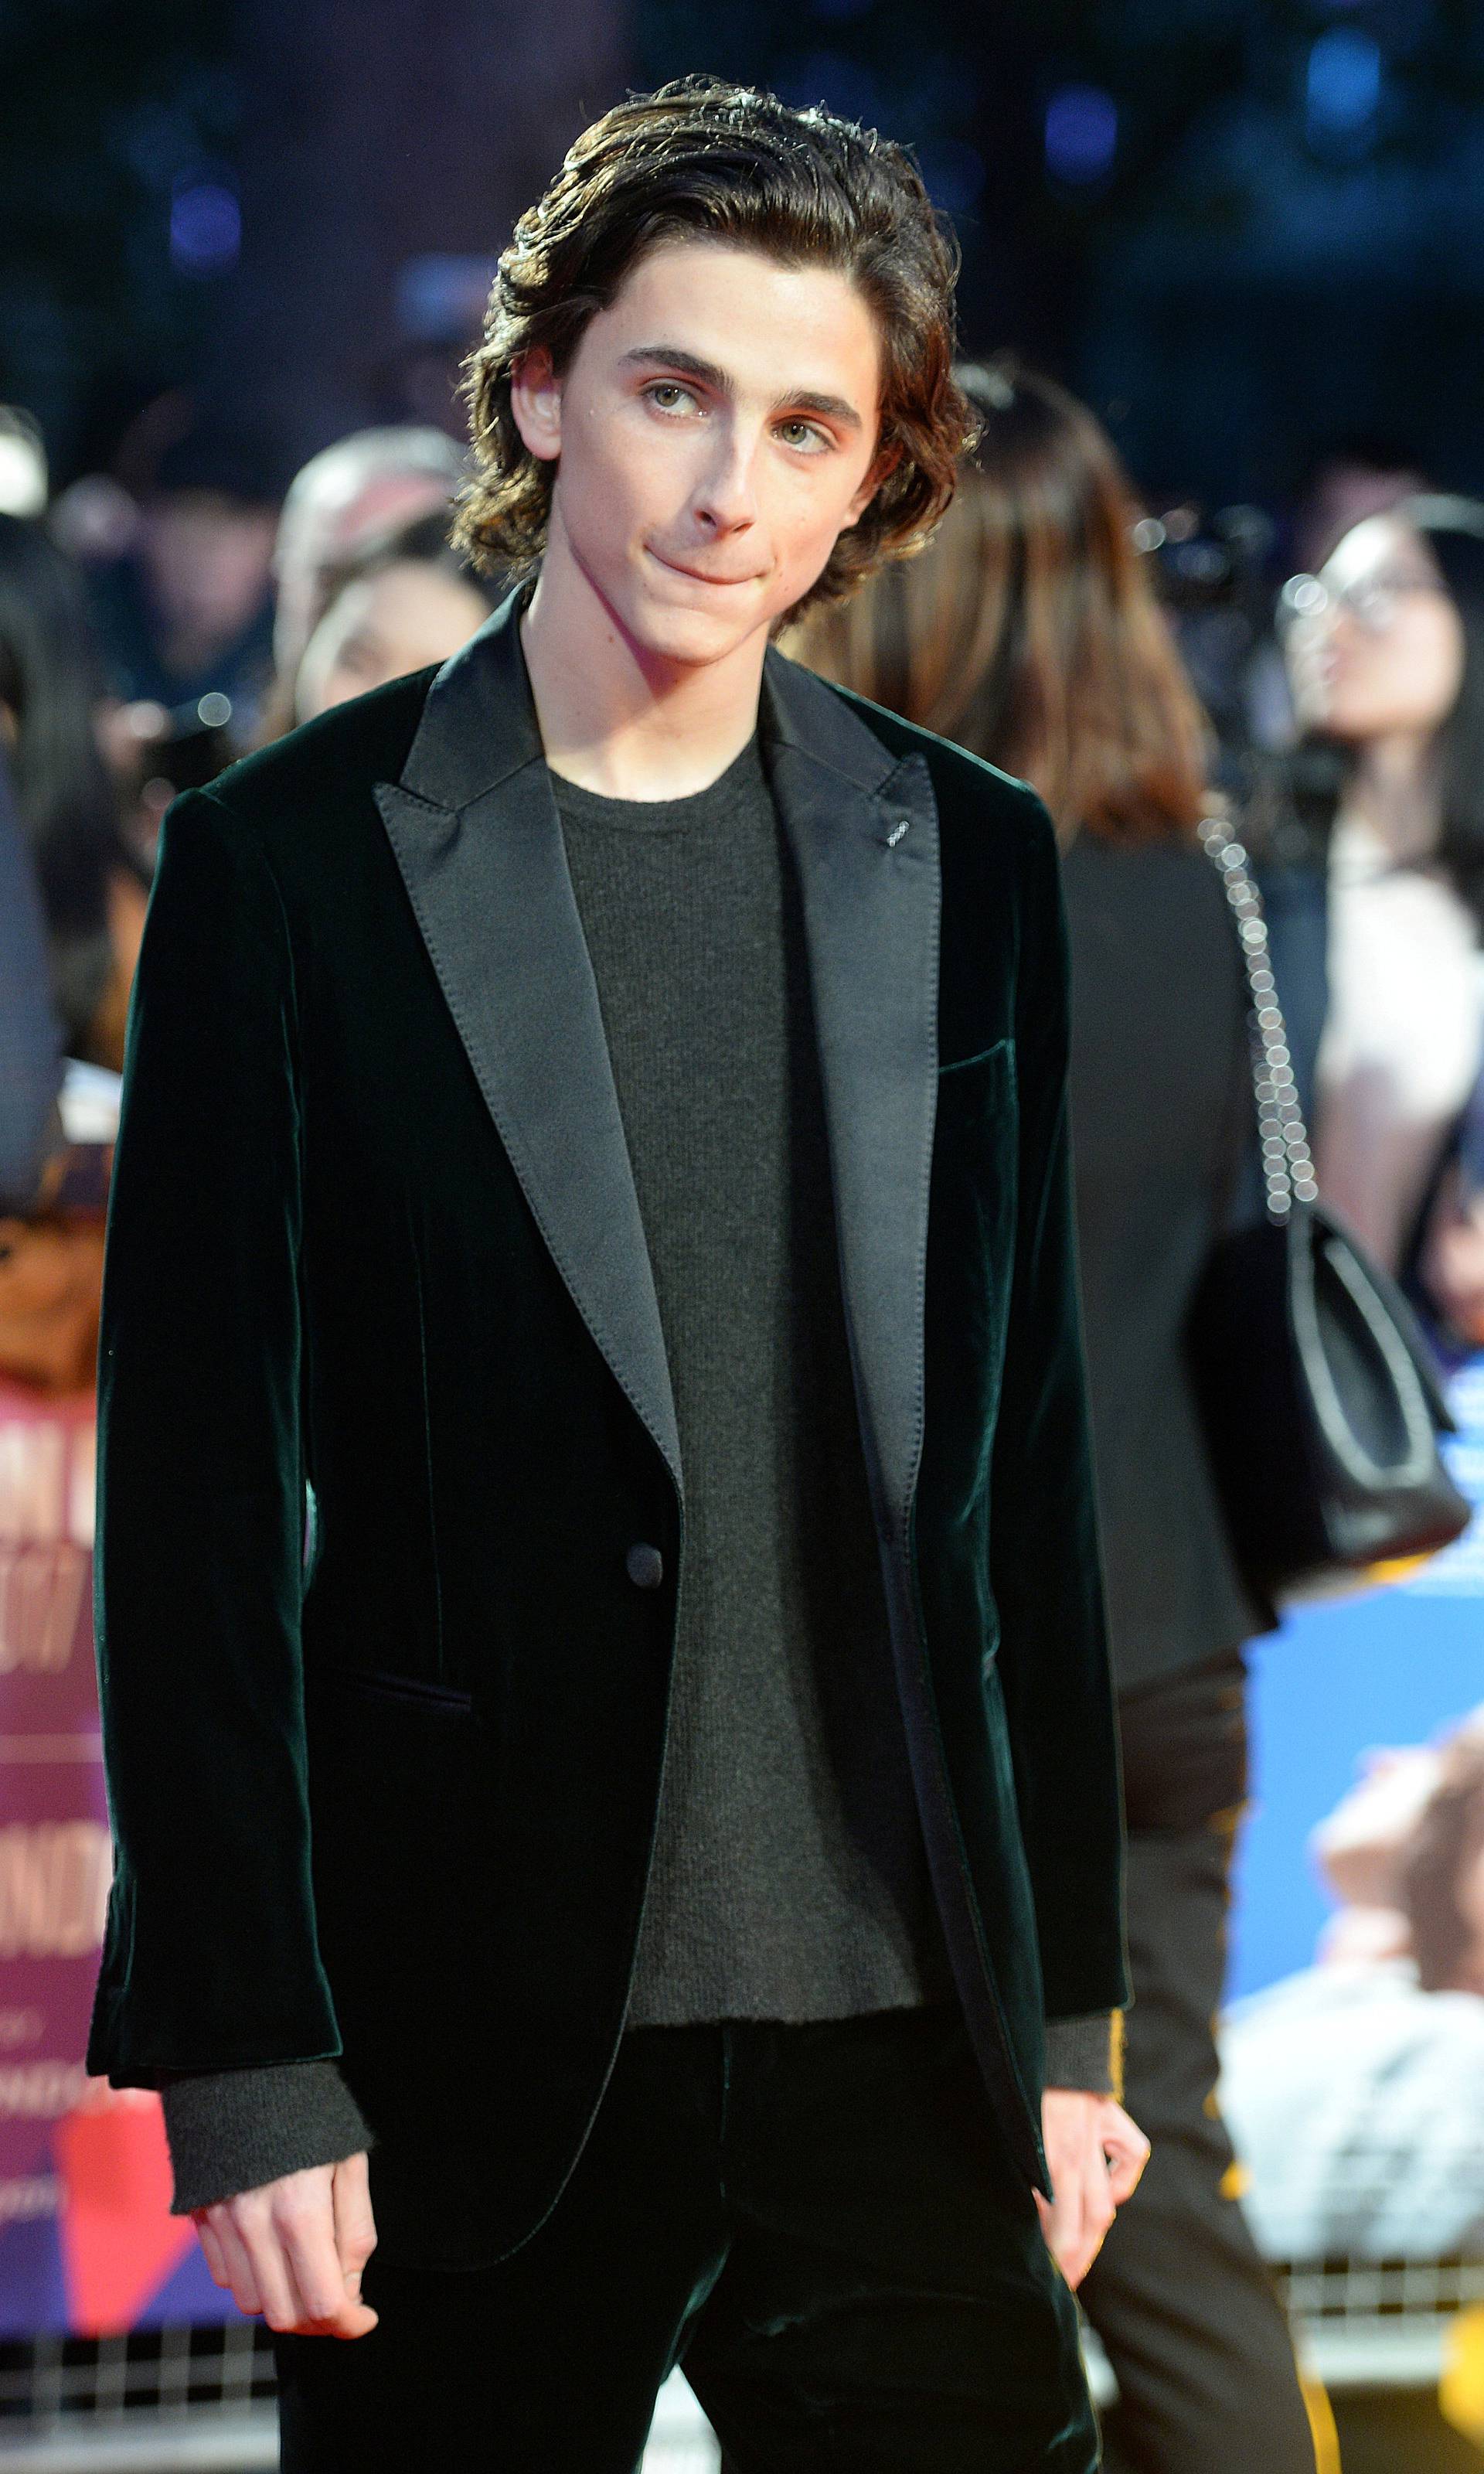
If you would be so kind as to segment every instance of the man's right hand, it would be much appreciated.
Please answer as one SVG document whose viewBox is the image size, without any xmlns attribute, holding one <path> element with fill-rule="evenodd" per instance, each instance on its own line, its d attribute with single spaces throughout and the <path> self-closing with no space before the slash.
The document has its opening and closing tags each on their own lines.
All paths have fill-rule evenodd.
<svg viewBox="0 0 1484 2474">
<path fill-rule="evenodd" d="M 303 2170 L 192 2213 L 210 2273 L 218 2286 L 230 2292 L 243 2313 L 261 2316 L 275 2332 L 359 2339 L 377 2325 L 377 2315 L 360 2300 L 362 2271 L 377 2242 L 369 2193 L 368 2157 L 363 2151 L 339 2164 Z"/>
</svg>

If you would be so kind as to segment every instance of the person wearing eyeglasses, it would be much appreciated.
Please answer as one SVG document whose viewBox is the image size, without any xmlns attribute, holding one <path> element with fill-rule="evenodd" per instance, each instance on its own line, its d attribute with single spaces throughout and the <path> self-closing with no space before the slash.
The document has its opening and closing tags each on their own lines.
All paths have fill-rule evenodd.
<svg viewBox="0 0 1484 2474">
<path fill-rule="evenodd" d="M 1005 354 L 957 374 L 978 421 L 952 504 L 929 546 L 791 631 L 788 649 L 836 683 L 1034 784 L 1056 821 L 1069 927 L 1072 992 L 1070 1099 L 1075 1201 L 1100 1519 L 1128 1824 L 1128 1918 L 1133 1989 L 1125 2059 L 1131 2109 L 1153 2142 L 1148 2172 L 1078 2293 L 1118 2384 L 1104 2424 L 1104 2474 L 1311 2474 L 1328 2406 L 1301 2383 L 1286 2318 L 1241 2214 L 1237 2165 L 1219 2112 L 1213 2019 L 1222 2000 L 1231 1863 L 1247 1785 L 1244 1643 L 1272 1618 L 1249 1594 L 1234 1564 L 1196 1411 L 1184 1338 L 1201 1268 L 1238 1194 L 1254 1138 L 1243 973 L 1223 891 L 1196 836 L 1207 803 L 1208 728 L 1157 600 L 1134 488 L 1091 411 L 1049 378 Z"/>
<path fill-rule="evenodd" d="M 1388 1269 L 1403 1273 L 1459 1253 L 1484 1255 L 1484 1215 L 1454 1156 L 1457 1134 L 1484 1059 L 1484 503 L 1424 494 L 1357 522 L 1340 539 L 1317 575 L 1294 577 L 1283 591 L 1282 615 L 1296 716 L 1309 739 L 1328 742 L 1340 758 L 1326 872 L 1328 998 L 1316 1066 L 1316 1162 L 1321 1192 Z M 1433 1293 L 1445 1322 L 1449 1301 Z"/>
</svg>

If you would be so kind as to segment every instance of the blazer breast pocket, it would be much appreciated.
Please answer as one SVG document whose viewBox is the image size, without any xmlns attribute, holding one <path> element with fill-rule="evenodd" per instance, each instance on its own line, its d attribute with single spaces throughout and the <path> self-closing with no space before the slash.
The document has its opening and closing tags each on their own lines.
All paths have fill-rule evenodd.
<svg viewBox="0 0 1484 2474">
<path fill-rule="evenodd" d="M 1014 1040 L 1007 1036 L 982 1052 L 940 1067 L 938 1078 L 936 1146 L 966 1147 L 974 1152 L 987 1142 L 1013 1161 L 1017 1150 L 1018 1120 L 1016 1050 Z"/>
</svg>

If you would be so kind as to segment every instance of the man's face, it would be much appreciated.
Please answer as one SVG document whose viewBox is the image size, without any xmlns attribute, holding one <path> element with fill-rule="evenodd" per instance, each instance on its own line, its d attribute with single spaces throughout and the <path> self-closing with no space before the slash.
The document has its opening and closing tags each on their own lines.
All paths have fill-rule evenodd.
<svg viewBox="0 0 1484 2474">
<path fill-rule="evenodd" d="M 592 318 L 565 375 L 557 381 L 543 356 L 529 355 L 514 388 L 515 414 L 528 448 L 544 460 L 560 457 L 550 524 L 551 550 L 569 556 L 639 657 L 706 667 L 765 631 L 816 582 L 841 532 L 854 522 L 874 494 L 881 359 L 873 313 L 848 279 L 824 267 L 787 267 L 751 249 L 687 241 L 658 247 L 631 273 L 611 305 Z"/>
</svg>

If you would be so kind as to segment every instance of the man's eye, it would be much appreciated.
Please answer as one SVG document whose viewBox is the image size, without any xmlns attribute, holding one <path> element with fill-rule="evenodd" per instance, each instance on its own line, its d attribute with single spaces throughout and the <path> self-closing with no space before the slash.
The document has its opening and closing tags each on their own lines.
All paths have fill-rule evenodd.
<svg viewBox="0 0 1484 2474">
<path fill-rule="evenodd" d="M 651 400 L 662 411 L 679 410 L 694 404 L 695 400 L 690 390 L 676 382 L 662 381 L 654 383 L 647 391 Z"/>
<path fill-rule="evenodd" d="M 799 419 L 779 424 L 779 434 L 789 446 L 809 450 L 823 450 L 830 443 L 813 423 Z"/>
</svg>

